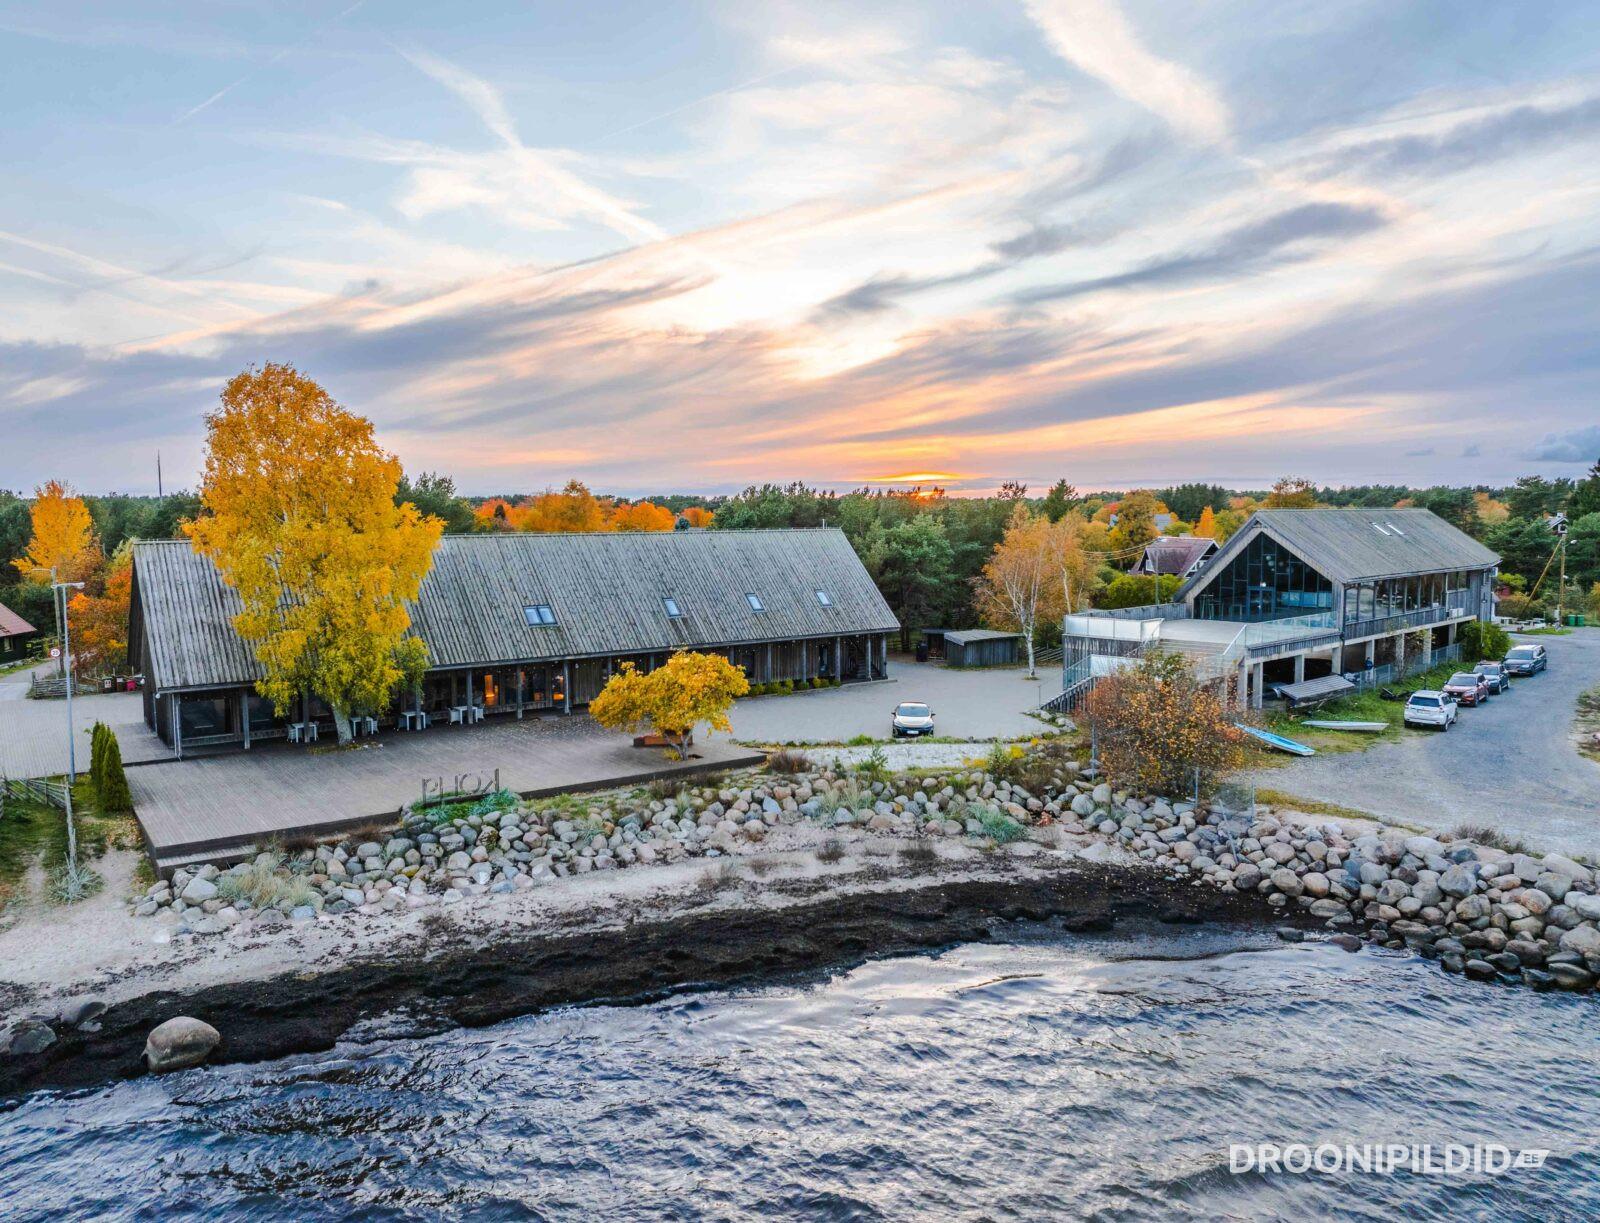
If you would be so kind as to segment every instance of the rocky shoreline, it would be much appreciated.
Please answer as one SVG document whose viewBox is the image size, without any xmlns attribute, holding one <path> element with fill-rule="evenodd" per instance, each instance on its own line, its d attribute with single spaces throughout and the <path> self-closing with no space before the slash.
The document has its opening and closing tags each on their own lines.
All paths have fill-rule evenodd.
<svg viewBox="0 0 1600 1223">
<path fill-rule="evenodd" d="M 958 770 L 890 774 L 874 760 L 819 769 L 795 754 L 777 754 L 772 768 L 695 786 L 525 801 L 500 793 L 469 806 L 410 812 L 388 833 L 178 872 L 132 904 L 160 942 L 223 948 L 364 919 L 449 923 L 449 915 L 533 902 L 554 888 L 594 923 L 575 877 L 700 871 L 689 893 L 626 917 L 625 927 L 560 938 L 487 939 L 470 948 L 444 946 L 424 961 L 400 953 L 346 959 L 327 971 L 253 983 L 246 1001 L 231 984 L 200 991 L 154 991 L 86 1016 L 82 997 L 12 1022 L 0 1064 L 0 1093 L 136 1073 L 144 1032 L 179 1013 L 199 1018 L 225 1034 L 220 1057 L 236 1061 L 328 1047 L 344 1028 L 391 1008 L 441 1007 L 441 1022 L 479 1024 L 552 1005 L 642 995 L 696 980 L 722 985 L 981 936 L 985 919 L 1017 911 L 1080 919 L 1122 908 L 1287 923 L 1286 938 L 1320 924 L 1352 951 L 1365 941 L 1434 958 L 1448 971 L 1543 989 L 1590 990 L 1600 972 L 1600 894 L 1587 864 L 1380 827 L 1365 832 L 1291 811 L 1246 811 L 1121 793 L 1088 774 L 1059 741 L 1006 751 Z M 740 894 L 711 924 L 683 913 L 730 889 Z M 805 874 L 849 857 L 867 877 L 818 881 Z M 368 987 L 358 995 L 338 985 L 354 972 Z M 803 936 L 812 919 L 824 934 Z"/>
<path fill-rule="evenodd" d="M 738 903 L 660 920 L 636 921 L 617 927 L 499 940 L 483 946 L 457 948 L 440 938 L 422 954 L 365 958 L 323 973 L 287 973 L 240 988 L 229 983 L 197 991 L 156 991 L 87 1015 L 77 1026 L 56 1016 L 57 1039 L 28 1056 L 0 1058 L 0 1098 L 43 1089 L 74 1090 L 145 1073 L 142 1052 L 151 1030 L 179 1015 L 192 1017 L 223 1034 L 212 1063 L 249 1062 L 329 1049 L 346 1033 L 370 1028 L 384 1036 L 416 1036 L 457 1026 L 480 1027 L 560 1005 L 648 1002 L 683 990 L 736 987 L 845 968 L 861 961 L 991 938 L 1006 922 L 1055 920 L 1064 931 L 1099 931 L 1126 922 L 1257 922 L 1262 911 L 1250 898 L 1210 893 L 1157 878 L 1132 880 L 1125 869 L 1066 862 L 1050 873 L 840 892 L 826 887 L 776 908 Z"/>
</svg>

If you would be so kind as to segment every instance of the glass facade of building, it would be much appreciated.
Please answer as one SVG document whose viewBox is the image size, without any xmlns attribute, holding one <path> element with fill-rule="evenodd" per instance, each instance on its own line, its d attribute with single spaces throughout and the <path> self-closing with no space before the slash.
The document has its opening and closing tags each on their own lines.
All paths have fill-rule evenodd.
<svg viewBox="0 0 1600 1223">
<path fill-rule="evenodd" d="M 1329 613 L 1334 605 L 1334 587 L 1330 580 L 1264 533 L 1259 533 L 1220 571 L 1195 600 L 1195 615 L 1203 619 L 1237 621 L 1260 621 Z"/>
<path fill-rule="evenodd" d="M 1438 610 L 1442 619 L 1449 607 L 1469 607 L 1471 574 L 1458 572 L 1413 576 L 1354 584 L 1347 588 L 1344 606 L 1344 623 L 1351 624 L 1425 610 Z"/>
</svg>

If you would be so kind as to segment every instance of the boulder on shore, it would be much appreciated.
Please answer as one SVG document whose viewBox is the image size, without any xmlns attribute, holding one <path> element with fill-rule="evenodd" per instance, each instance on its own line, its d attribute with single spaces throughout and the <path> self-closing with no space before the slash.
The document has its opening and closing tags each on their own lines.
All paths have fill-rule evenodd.
<svg viewBox="0 0 1600 1223">
<path fill-rule="evenodd" d="M 194 1066 L 204 1061 L 221 1041 L 220 1033 L 210 1025 L 192 1017 L 180 1016 L 166 1021 L 150 1032 L 144 1051 L 145 1060 L 150 1071 L 158 1074 Z"/>
</svg>

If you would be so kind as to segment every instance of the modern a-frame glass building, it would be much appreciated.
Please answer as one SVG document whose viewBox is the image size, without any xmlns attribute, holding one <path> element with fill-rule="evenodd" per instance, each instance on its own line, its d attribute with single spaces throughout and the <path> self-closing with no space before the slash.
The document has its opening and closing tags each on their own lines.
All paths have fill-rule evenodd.
<svg viewBox="0 0 1600 1223">
<path fill-rule="evenodd" d="M 1458 626 L 1474 619 L 1492 619 L 1494 578 L 1499 557 L 1466 534 L 1427 510 L 1260 510 L 1179 589 L 1172 604 L 1067 617 L 1067 659 L 1077 658 L 1081 675 L 1067 675 L 1068 689 L 1094 671 L 1084 657 L 1115 658 L 1156 641 L 1193 655 L 1202 668 L 1229 681 L 1239 699 L 1258 706 L 1271 686 L 1333 674 L 1382 683 L 1455 652 Z"/>
</svg>

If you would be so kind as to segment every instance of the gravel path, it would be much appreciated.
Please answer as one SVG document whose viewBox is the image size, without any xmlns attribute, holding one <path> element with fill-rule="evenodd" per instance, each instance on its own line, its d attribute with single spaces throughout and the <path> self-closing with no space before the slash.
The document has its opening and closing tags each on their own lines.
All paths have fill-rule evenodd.
<svg viewBox="0 0 1600 1223">
<path fill-rule="evenodd" d="M 1523 836 L 1533 847 L 1571 853 L 1600 854 L 1600 765 L 1578 754 L 1573 738 L 1577 696 L 1600 683 L 1600 630 L 1580 629 L 1569 635 L 1517 639 L 1546 645 L 1551 668 L 1535 677 L 1515 681 L 1512 690 L 1478 709 L 1463 708 L 1458 724 L 1448 733 L 1407 731 L 1401 740 L 1358 752 L 1295 760 L 1280 768 L 1257 770 L 1252 776 L 1257 785 L 1368 812 L 1412 826 L 1446 831 L 1464 822 L 1481 823 Z"/>
<path fill-rule="evenodd" d="M 987 758 L 993 747 L 993 741 L 978 741 L 963 743 L 936 743 L 899 741 L 878 745 L 884 753 L 889 768 L 896 771 L 923 768 L 961 768 L 969 760 Z M 816 763 L 836 762 L 843 765 L 857 764 L 869 757 L 874 748 L 868 747 L 843 748 L 814 747 L 801 750 Z"/>
</svg>

